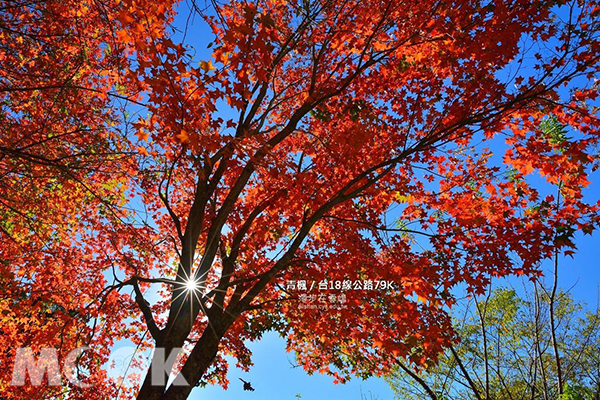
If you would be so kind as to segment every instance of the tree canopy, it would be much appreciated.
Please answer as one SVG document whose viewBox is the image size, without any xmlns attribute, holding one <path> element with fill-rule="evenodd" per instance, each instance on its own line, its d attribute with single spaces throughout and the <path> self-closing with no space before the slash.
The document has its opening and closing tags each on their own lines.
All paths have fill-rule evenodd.
<svg viewBox="0 0 600 400">
<path fill-rule="evenodd" d="M 499 287 L 483 296 L 466 301 L 453 311 L 453 322 L 461 341 L 441 358 L 439 363 L 420 371 L 411 370 L 405 365 L 398 367 L 388 379 L 398 397 L 404 400 L 425 398 L 434 400 L 455 399 L 493 399 L 497 400 L 524 399 L 555 399 L 562 400 L 597 399 L 600 394 L 599 358 L 597 350 L 600 343 L 600 316 L 598 310 L 590 310 L 584 303 L 575 301 L 571 294 L 562 290 L 557 293 L 556 299 L 551 301 L 550 291 L 539 285 L 529 283 L 517 288 Z M 560 360 L 558 365 L 553 353 L 552 335 L 557 338 Z M 550 305 L 554 300 L 555 320 L 551 322 Z M 560 379 L 565 383 L 559 388 Z"/>
<path fill-rule="evenodd" d="M 600 4 L 596 1 L 455 1 L 339 0 L 192 2 L 121 0 L 47 1 L 3 3 L 0 14 L 0 177 L 0 326 L 0 386 L 4 398 L 92 398 L 185 399 L 197 383 L 226 383 L 227 356 L 233 356 L 242 368 L 249 368 L 252 356 L 244 343 L 271 329 L 281 333 L 306 370 L 332 374 L 337 381 L 389 371 L 399 357 L 417 365 L 432 362 L 455 338 L 448 312 L 455 288 L 464 285 L 471 293 L 483 293 L 492 277 L 520 274 L 539 275 L 539 263 L 559 251 L 572 252 L 574 232 L 591 233 L 599 225 L 598 204 L 582 195 L 598 162 L 599 119 L 597 105 L 600 46 Z M 74 347 L 90 346 L 79 359 L 78 377 L 91 386 L 10 386 L 15 349 L 55 347 L 62 361 Z M 146 377 L 135 389 L 127 390 L 101 367 L 114 343 L 123 339 L 157 351 Z M 159 355 L 182 354 L 173 367 L 185 386 L 154 382 Z M 307 294 L 345 296 L 336 311 L 303 306 Z M 195 30 L 180 20 L 202 21 L 207 27 L 197 33 L 209 54 L 187 43 Z M 307 281 L 306 294 L 288 283 Z"/>
</svg>

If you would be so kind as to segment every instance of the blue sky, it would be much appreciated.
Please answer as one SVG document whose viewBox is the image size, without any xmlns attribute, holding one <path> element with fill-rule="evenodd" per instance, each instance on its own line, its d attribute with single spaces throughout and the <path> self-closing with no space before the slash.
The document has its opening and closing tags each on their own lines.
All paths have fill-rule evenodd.
<svg viewBox="0 0 600 400">
<path fill-rule="evenodd" d="M 345 384 L 333 385 L 331 377 L 317 374 L 310 376 L 300 367 L 294 367 L 296 357 L 291 353 L 286 353 L 285 346 L 285 340 L 272 332 L 265 335 L 262 340 L 253 343 L 249 346 L 253 353 L 254 366 L 246 373 L 232 366 L 228 377 L 231 382 L 227 391 L 217 386 L 198 388 L 193 391 L 190 400 L 210 399 L 215 400 L 240 399 L 255 400 L 297 400 L 296 394 L 300 394 L 302 399 L 320 399 L 325 398 L 333 400 L 339 399 L 343 400 L 361 399 L 361 390 L 367 399 L 371 399 L 369 392 L 373 395 L 373 399 L 392 399 L 392 391 L 383 379 L 373 378 L 366 381 L 356 378 Z M 251 382 L 255 392 L 244 391 L 242 382 L 238 378 Z"/>
</svg>

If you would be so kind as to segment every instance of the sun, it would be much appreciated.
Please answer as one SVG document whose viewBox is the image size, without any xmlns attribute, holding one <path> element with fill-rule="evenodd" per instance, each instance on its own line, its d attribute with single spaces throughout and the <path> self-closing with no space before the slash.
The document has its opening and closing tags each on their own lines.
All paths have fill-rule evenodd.
<svg viewBox="0 0 600 400">
<path fill-rule="evenodd" d="M 185 283 L 186 290 L 191 291 L 195 291 L 199 289 L 198 283 L 195 279 L 189 278 Z"/>
</svg>

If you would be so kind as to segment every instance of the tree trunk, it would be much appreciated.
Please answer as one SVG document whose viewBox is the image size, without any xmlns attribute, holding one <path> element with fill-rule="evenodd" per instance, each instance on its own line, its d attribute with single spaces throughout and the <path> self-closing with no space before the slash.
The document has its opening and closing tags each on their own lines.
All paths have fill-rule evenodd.
<svg viewBox="0 0 600 400">
<path fill-rule="evenodd" d="M 165 349 L 164 356 L 160 355 L 156 358 L 156 352 L 136 400 L 164 400 L 187 399 L 190 393 L 206 372 L 217 355 L 219 344 L 227 330 L 237 317 L 236 313 L 223 313 L 206 327 L 202 335 L 194 347 L 183 367 L 176 378 L 177 384 L 173 383 L 167 388 L 166 384 L 168 377 L 162 382 L 152 382 L 152 376 L 153 368 L 162 368 L 168 371 L 172 370 L 174 358 L 169 360 L 167 355 L 174 351 L 178 351 L 183 345 L 190 331 L 181 326 L 165 339 L 165 342 L 156 348 Z M 169 363 L 163 363 L 167 358 Z M 185 382 L 180 379 L 184 378 Z"/>
</svg>

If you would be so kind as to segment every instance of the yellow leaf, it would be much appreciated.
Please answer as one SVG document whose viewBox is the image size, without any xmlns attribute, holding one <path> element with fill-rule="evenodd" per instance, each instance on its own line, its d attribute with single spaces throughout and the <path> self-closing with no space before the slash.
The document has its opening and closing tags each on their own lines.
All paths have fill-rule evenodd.
<svg viewBox="0 0 600 400">
<path fill-rule="evenodd" d="M 208 72 L 214 69 L 216 69 L 215 68 L 210 60 L 208 62 L 206 61 L 202 61 L 199 63 L 201 68 L 206 72 Z"/>
</svg>

